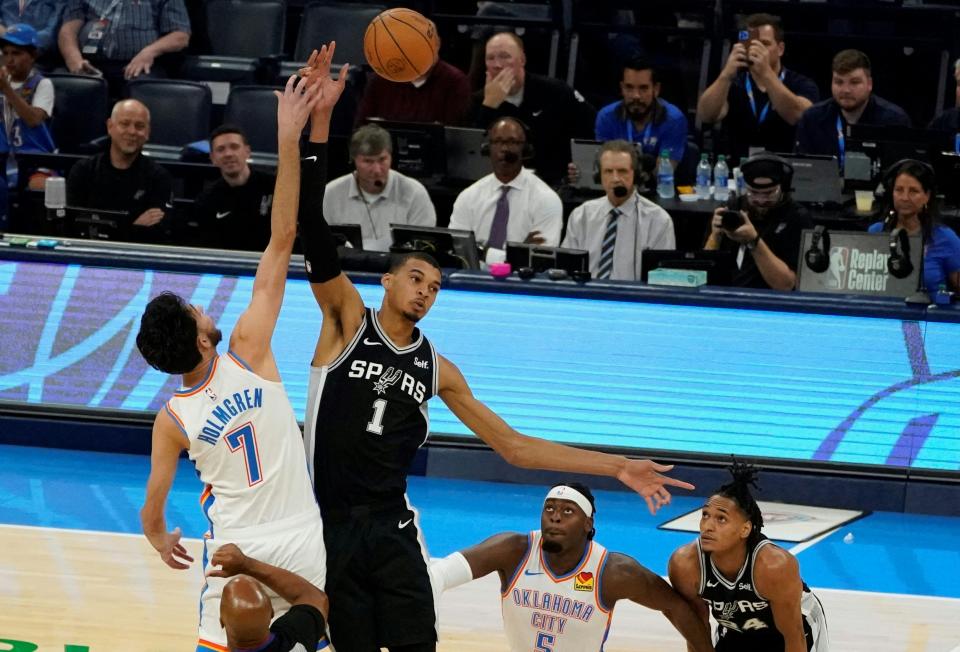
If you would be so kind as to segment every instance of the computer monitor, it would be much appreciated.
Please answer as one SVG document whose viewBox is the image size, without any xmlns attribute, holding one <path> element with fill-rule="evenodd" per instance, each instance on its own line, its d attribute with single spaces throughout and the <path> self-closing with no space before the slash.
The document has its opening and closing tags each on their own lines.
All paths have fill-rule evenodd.
<svg viewBox="0 0 960 652">
<path fill-rule="evenodd" d="M 76 207 L 66 207 L 70 233 L 74 237 L 96 240 L 116 240 L 120 230 L 130 218 L 128 212 Z"/>
<path fill-rule="evenodd" d="M 330 230 L 338 241 L 337 245 L 345 245 L 349 244 L 352 248 L 359 250 L 363 250 L 362 228 L 360 224 L 350 223 L 344 223 L 342 224 L 330 224 Z"/>
<path fill-rule="evenodd" d="M 392 155 L 394 168 L 399 172 L 418 179 L 440 182 L 446 174 L 446 155 L 444 126 L 439 123 L 423 123 L 401 122 L 371 119 L 370 123 L 379 125 L 391 134 L 393 149 Z"/>
<path fill-rule="evenodd" d="M 442 267 L 460 269 L 480 269 L 479 254 L 474 233 L 468 230 L 453 229 L 395 224 L 391 224 L 391 231 L 393 242 L 391 253 L 405 253 L 415 251 L 427 252 L 434 257 Z"/>
<path fill-rule="evenodd" d="M 836 157 L 830 156 L 778 154 L 793 167 L 794 171 L 791 185 L 792 189 L 791 195 L 794 200 L 802 204 L 820 206 L 839 205 L 842 201 L 843 180 L 840 174 Z"/>
<path fill-rule="evenodd" d="M 486 132 L 481 129 L 464 128 L 447 126 L 445 132 L 446 156 L 447 156 L 446 179 L 456 182 L 473 182 L 489 174 L 491 170 L 491 165 L 489 157 L 482 154 L 481 150 L 486 138 Z"/>
<path fill-rule="evenodd" d="M 879 167 L 881 173 L 892 164 L 902 159 L 910 158 L 932 163 L 940 151 L 954 151 L 954 134 L 944 131 L 912 128 L 899 126 L 884 126 L 855 124 L 849 126 L 849 134 L 846 150 L 851 151 L 859 151 L 868 155 Z"/>
<path fill-rule="evenodd" d="M 564 270 L 569 273 L 589 270 L 589 254 L 585 250 L 551 247 L 522 243 L 506 242 L 506 260 L 514 270 L 527 267 L 539 272 L 554 268 Z"/>
<path fill-rule="evenodd" d="M 661 269 L 701 270 L 707 272 L 707 285 L 727 286 L 731 284 L 735 267 L 735 255 L 732 251 L 718 250 L 696 250 L 692 251 L 647 249 L 642 252 L 641 267 L 641 281 L 647 283 L 650 270 Z"/>
</svg>

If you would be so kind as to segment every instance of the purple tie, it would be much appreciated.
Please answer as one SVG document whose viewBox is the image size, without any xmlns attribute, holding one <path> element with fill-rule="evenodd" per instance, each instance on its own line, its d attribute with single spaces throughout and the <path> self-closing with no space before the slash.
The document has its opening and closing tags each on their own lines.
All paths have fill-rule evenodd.
<svg viewBox="0 0 960 652">
<path fill-rule="evenodd" d="M 509 217 L 509 206 L 507 194 L 511 187 L 505 185 L 501 187 L 501 195 L 497 202 L 495 212 L 487 242 L 488 248 L 503 249 L 506 238 L 507 225 Z"/>
</svg>

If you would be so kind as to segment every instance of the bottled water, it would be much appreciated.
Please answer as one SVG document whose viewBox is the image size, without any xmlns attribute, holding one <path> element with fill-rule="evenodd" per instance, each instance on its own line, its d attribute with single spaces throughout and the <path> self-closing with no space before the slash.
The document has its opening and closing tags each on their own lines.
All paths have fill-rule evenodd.
<svg viewBox="0 0 960 652">
<path fill-rule="evenodd" d="M 719 201 L 726 201 L 729 196 L 728 182 L 729 180 L 729 169 L 726 162 L 725 156 L 720 155 L 714 168 L 714 186 L 715 184 L 714 195 L 715 199 Z"/>
<path fill-rule="evenodd" d="M 665 199 L 675 197 L 675 192 L 674 177 L 673 168 L 669 156 L 669 151 L 665 149 L 661 151 L 657 171 L 657 191 L 659 196 Z"/>
<path fill-rule="evenodd" d="M 708 160 L 708 155 L 704 153 L 701 158 L 696 170 L 696 182 L 695 186 L 698 199 L 702 200 L 709 199 L 711 195 L 711 190 L 710 186 L 711 180 L 711 167 Z"/>
</svg>

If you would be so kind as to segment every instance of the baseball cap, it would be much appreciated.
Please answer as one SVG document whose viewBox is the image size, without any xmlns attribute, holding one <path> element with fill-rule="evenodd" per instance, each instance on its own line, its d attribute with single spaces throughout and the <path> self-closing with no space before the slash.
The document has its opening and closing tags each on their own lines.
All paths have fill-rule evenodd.
<svg viewBox="0 0 960 652">
<path fill-rule="evenodd" d="M 740 163 L 740 168 L 747 185 L 761 190 L 783 184 L 789 181 L 793 170 L 789 163 L 780 157 L 770 153 L 764 152 L 755 155 Z"/>
<path fill-rule="evenodd" d="M 9 43 L 17 46 L 39 48 L 37 32 L 32 26 L 23 23 L 19 23 L 10 26 L 4 35 L 0 37 L 0 43 Z"/>
</svg>

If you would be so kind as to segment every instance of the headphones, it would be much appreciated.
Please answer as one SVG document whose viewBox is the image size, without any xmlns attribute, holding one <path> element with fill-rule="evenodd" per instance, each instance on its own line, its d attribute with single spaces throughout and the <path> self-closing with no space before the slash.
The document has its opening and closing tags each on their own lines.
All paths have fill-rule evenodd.
<svg viewBox="0 0 960 652">
<path fill-rule="evenodd" d="M 828 270 L 830 263 L 830 235 L 826 228 L 822 225 L 817 225 L 814 230 L 810 248 L 805 252 L 804 257 L 807 267 L 812 271 L 816 273 L 822 273 Z"/>
<path fill-rule="evenodd" d="M 904 229 L 898 227 L 893 230 L 890 235 L 889 247 L 890 253 L 887 262 L 887 267 L 890 274 L 894 277 L 900 279 L 906 278 L 913 272 L 914 268 L 910 256 L 910 244 L 908 232 Z"/>
<path fill-rule="evenodd" d="M 781 170 L 782 178 L 779 184 L 783 194 L 789 193 L 792 188 L 792 181 L 794 174 L 794 168 L 789 162 L 777 155 L 767 152 L 761 152 L 749 157 L 747 160 L 742 162 L 740 166 L 742 173 L 745 166 L 757 163 L 764 162 L 773 163 L 779 166 Z"/>
<path fill-rule="evenodd" d="M 935 180 L 936 175 L 932 166 L 924 161 L 909 158 L 901 159 L 890 165 L 882 175 L 882 181 L 885 191 L 891 193 L 897 176 L 909 165 L 914 165 L 919 167 L 925 171 L 931 178 Z M 935 189 L 931 188 L 931 195 L 935 195 Z"/>
<path fill-rule="evenodd" d="M 512 116 L 503 116 L 496 119 L 490 124 L 486 130 L 486 134 L 488 138 L 493 127 L 498 123 L 502 121 L 510 121 L 519 126 L 524 134 L 524 144 L 520 156 L 521 160 L 529 160 L 535 157 L 535 150 L 533 145 L 530 141 L 530 128 L 521 120 Z M 483 156 L 489 156 L 491 149 L 489 140 L 481 144 L 480 153 Z"/>
</svg>

